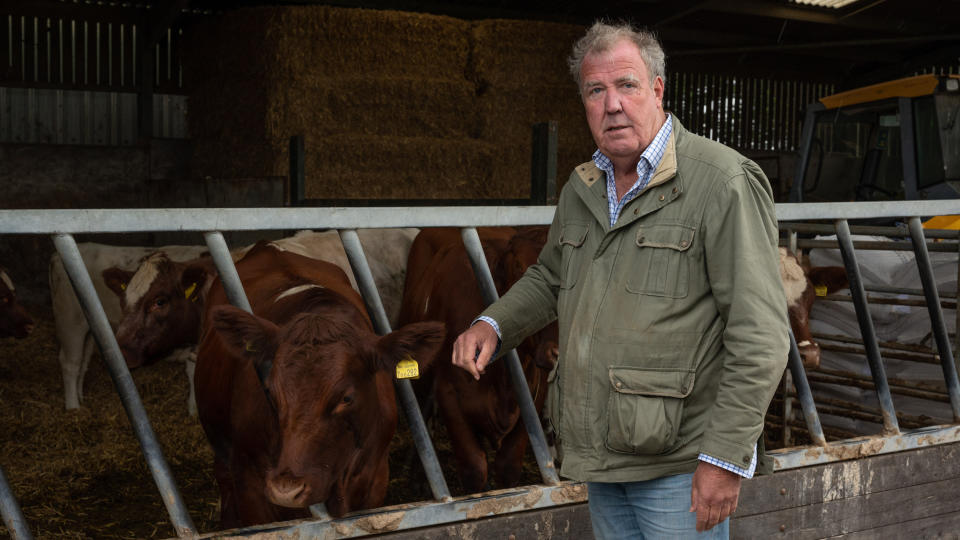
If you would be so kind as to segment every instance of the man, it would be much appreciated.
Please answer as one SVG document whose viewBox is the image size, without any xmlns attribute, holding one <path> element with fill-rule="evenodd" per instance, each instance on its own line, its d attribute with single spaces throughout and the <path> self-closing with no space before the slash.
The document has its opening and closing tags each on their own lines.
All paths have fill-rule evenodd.
<svg viewBox="0 0 960 540">
<path fill-rule="evenodd" d="M 576 168 L 562 193 L 547 242 L 536 265 L 456 340 L 452 362 L 479 379 L 498 346 L 509 351 L 525 336 L 558 317 L 561 355 L 548 393 L 548 409 L 562 445 L 562 476 L 586 482 L 594 531 L 598 538 L 728 538 L 730 514 L 736 509 L 741 478 L 753 476 L 765 412 L 786 363 L 788 344 L 786 302 L 778 274 L 777 231 L 771 187 L 758 166 L 729 148 L 691 133 L 663 109 L 664 54 L 654 35 L 627 27 L 596 23 L 574 47 L 570 70 L 578 83 L 590 129 L 598 148 L 591 161 Z"/>
</svg>

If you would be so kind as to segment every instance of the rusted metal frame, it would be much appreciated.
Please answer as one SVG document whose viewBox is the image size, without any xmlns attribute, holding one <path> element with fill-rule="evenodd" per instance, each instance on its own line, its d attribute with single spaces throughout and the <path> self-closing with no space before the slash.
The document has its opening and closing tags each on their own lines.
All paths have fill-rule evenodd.
<svg viewBox="0 0 960 540">
<path fill-rule="evenodd" d="M 928 358 L 924 356 L 915 355 L 898 352 L 885 351 L 883 354 L 885 357 L 914 362 L 928 364 L 934 364 L 939 365 L 941 362 L 936 358 Z M 866 354 L 866 347 L 848 347 L 830 344 L 819 343 L 821 350 L 857 354 Z"/>
<path fill-rule="evenodd" d="M 131 375 L 73 237 L 69 234 L 53 234 L 53 241 L 95 338 L 100 348 L 103 358 L 141 447 L 151 473 L 178 536 L 191 537 L 197 534 L 196 529 L 180 495 L 149 420 Z"/>
<path fill-rule="evenodd" d="M 406 379 L 394 381 L 419 456 L 435 499 L 441 501 L 448 501 L 452 499 L 411 383 Z M 380 335 L 391 333 L 391 327 L 357 233 L 355 229 L 339 229 L 339 233 L 342 243 L 368 311 L 372 318 L 376 332 Z"/>
<path fill-rule="evenodd" d="M 853 297 L 858 320 L 865 346 L 868 363 L 876 385 L 876 389 L 884 419 L 884 433 L 899 433 L 899 428 L 892 399 L 886 378 L 885 370 L 882 360 L 861 276 L 856 258 L 847 220 L 840 219 L 835 222 L 837 235 L 841 252 L 849 282 L 849 288 Z"/>
<path fill-rule="evenodd" d="M 558 485 L 559 479 L 554 462 L 549 451 L 537 411 L 530 393 L 516 350 L 510 350 L 505 357 L 510 377 L 519 406 L 522 419 L 530 440 L 530 444 L 545 484 L 550 485 Z M 484 302 L 488 305 L 493 303 L 499 298 L 476 228 L 464 226 L 461 230 L 462 239 L 479 285 Z"/>
<path fill-rule="evenodd" d="M 808 375 L 809 380 L 816 383 L 833 384 L 848 386 L 855 386 L 866 389 L 875 389 L 875 386 L 870 378 L 853 373 L 840 370 L 827 370 L 822 368 Z M 949 403 L 949 397 L 947 393 L 933 389 L 921 389 L 902 379 L 897 379 L 897 383 L 890 381 L 891 393 L 933 401 Z"/>
<path fill-rule="evenodd" d="M 774 470 L 778 471 L 813 465 L 910 450 L 918 448 L 950 443 L 960 442 L 960 426 L 952 425 L 944 426 L 940 425 L 922 428 L 888 436 L 873 435 L 832 442 L 825 447 L 807 446 L 785 449 L 772 450 L 767 454 L 774 460 Z"/>
<path fill-rule="evenodd" d="M 769 413 L 766 417 L 765 427 L 772 429 L 779 429 L 785 423 L 796 429 L 800 432 L 809 433 L 808 429 L 805 423 L 801 420 L 791 419 L 787 422 L 784 422 L 783 418 Z M 824 427 L 824 434 L 835 440 L 839 440 L 859 437 L 863 435 L 861 434 L 829 426 Z"/>
<path fill-rule="evenodd" d="M 792 375 L 806 424 L 814 444 L 822 446 L 826 444 L 825 438 L 809 384 L 806 375 L 796 341 L 791 329 L 789 333 L 790 345 L 788 363 L 789 371 Z M 785 406 L 787 401 L 785 398 Z"/>
<path fill-rule="evenodd" d="M 853 242 L 854 248 L 862 250 L 899 251 L 913 251 L 913 246 L 911 242 L 905 241 L 866 241 L 858 240 Z M 824 240 L 800 240 L 798 245 L 802 248 L 807 248 L 814 249 L 818 248 L 829 249 L 837 249 L 837 241 L 833 240 Z M 929 251 L 954 253 L 958 247 L 951 242 L 928 242 L 927 247 Z"/>
<path fill-rule="evenodd" d="M 256 526 L 204 534 L 199 539 L 218 538 L 352 538 L 413 529 L 424 527 L 513 514 L 526 511 L 587 502 L 587 484 L 577 482 L 563 481 L 554 486 L 539 485 L 487 492 L 479 496 L 460 497 L 444 503 L 428 502 L 405 504 L 371 510 L 353 512 L 342 518 L 331 520 L 308 519 L 263 526 Z"/>
<path fill-rule="evenodd" d="M 921 222 L 919 217 L 914 216 L 909 218 L 908 225 L 914 245 L 915 256 L 925 295 L 932 328 L 940 358 L 945 380 L 950 398 L 951 407 L 955 421 L 960 421 L 960 385 L 946 326 L 942 311 L 933 270 L 927 249 Z"/>
<path fill-rule="evenodd" d="M 927 305 L 926 300 L 915 300 L 884 297 L 868 296 L 867 299 L 868 304 L 909 306 L 918 307 L 923 307 Z M 843 302 L 848 302 L 852 301 L 852 296 L 841 294 L 833 294 L 823 297 L 824 300 Z M 941 301 L 939 306 L 949 309 L 954 309 L 956 306 L 956 302 L 946 301 Z M 865 292 L 868 287 L 864 287 Z"/>
<path fill-rule="evenodd" d="M 33 537 L 31 533 L 26 520 L 9 485 L 2 468 L 0 468 L 0 512 L 8 532 L 13 540 L 32 540 Z"/>
<path fill-rule="evenodd" d="M 925 346 L 913 344 L 906 344 L 888 341 L 880 341 L 878 345 L 882 348 L 932 355 L 937 355 L 937 351 Z M 862 344 L 862 340 L 847 336 L 814 332 L 812 334 L 815 339 L 822 339 L 841 342 L 845 343 Z"/>
</svg>

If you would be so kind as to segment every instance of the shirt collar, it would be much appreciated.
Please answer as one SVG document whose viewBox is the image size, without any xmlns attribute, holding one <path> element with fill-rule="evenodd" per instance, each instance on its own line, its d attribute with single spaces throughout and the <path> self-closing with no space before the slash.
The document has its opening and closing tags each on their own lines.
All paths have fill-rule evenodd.
<svg viewBox="0 0 960 540">
<path fill-rule="evenodd" d="M 666 113 L 666 120 L 654 138 L 641 155 L 637 165 L 638 183 L 645 184 L 649 177 L 656 170 L 663 158 L 672 130 L 672 117 L 670 113 Z M 592 157 L 596 166 L 606 173 L 608 184 L 614 181 L 614 173 L 612 161 L 597 148 Z"/>
</svg>

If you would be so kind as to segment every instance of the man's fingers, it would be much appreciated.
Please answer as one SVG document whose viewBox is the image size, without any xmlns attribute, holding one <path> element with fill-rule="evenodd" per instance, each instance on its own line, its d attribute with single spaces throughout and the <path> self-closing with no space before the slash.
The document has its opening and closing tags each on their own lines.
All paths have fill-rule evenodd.
<svg viewBox="0 0 960 540">
<path fill-rule="evenodd" d="M 481 374 L 485 373 L 485 369 L 489 364 L 496 346 L 488 341 L 480 343 L 480 349 L 476 354 L 476 369 Z"/>
<path fill-rule="evenodd" d="M 474 359 L 476 347 L 476 340 L 467 334 L 463 334 L 455 341 L 452 361 L 454 365 L 468 371 L 475 380 L 479 380 L 479 373 Z"/>
</svg>

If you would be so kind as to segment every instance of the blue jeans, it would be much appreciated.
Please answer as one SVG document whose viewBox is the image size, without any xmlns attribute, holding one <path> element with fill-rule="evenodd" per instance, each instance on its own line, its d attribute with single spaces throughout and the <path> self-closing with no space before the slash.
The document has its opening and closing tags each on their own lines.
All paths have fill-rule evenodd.
<svg viewBox="0 0 960 540">
<path fill-rule="evenodd" d="M 615 483 L 588 482 L 588 500 L 594 535 L 599 540 L 643 539 L 648 540 L 686 539 L 707 540 L 725 540 L 729 538 L 729 519 L 725 520 L 708 531 L 696 533 L 696 513 L 690 511 L 693 472 L 646 481 Z"/>
</svg>

